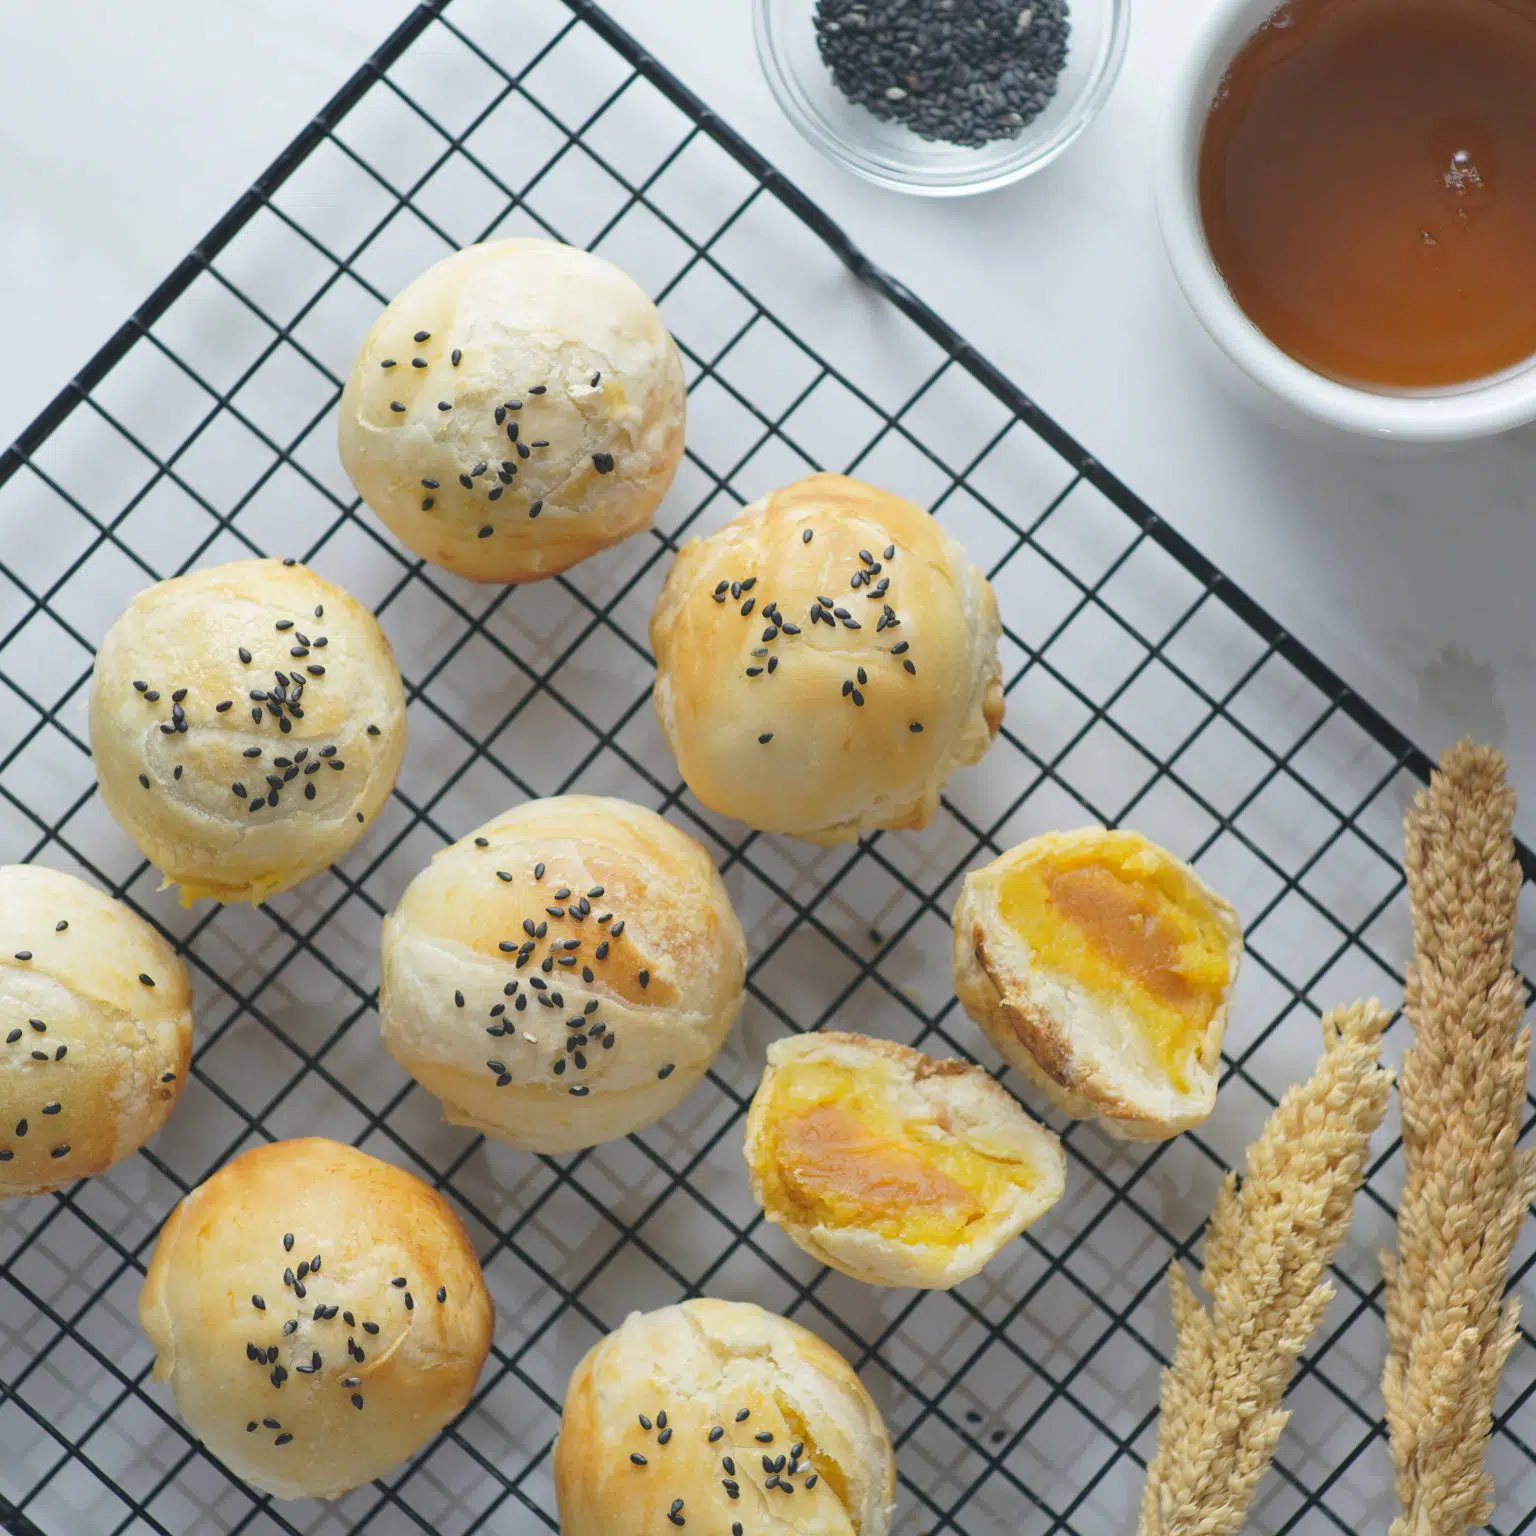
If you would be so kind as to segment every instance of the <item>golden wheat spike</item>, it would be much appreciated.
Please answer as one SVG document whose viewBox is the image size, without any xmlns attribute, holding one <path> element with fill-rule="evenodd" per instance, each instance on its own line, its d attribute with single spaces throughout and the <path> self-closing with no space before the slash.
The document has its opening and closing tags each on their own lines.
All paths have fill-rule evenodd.
<svg viewBox="0 0 1536 1536">
<path fill-rule="evenodd" d="M 1515 802 L 1500 752 L 1464 741 L 1451 748 L 1406 817 L 1406 873 L 1413 918 L 1414 958 L 1406 977 L 1404 1011 L 1415 1036 L 1400 1073 L 1406 1181 L 1399 1207 L 1397 1254 L 1383 1254 L 1389 1348 L 1383 1386 L 1401 1513 L 1391 1536 L 1443 1536 L 1486 1523 L 1492 1512 L 1492 1486 L 1483 1464 L 1498 1376 L 1516 1336 L 1517 1304 L 1503 1299 L 1512 1247 L 1536 1188 L 1536 1158 L 1516 1148 L 1524 1100 L 1531 1032 L 1523 1026 L 1523 987 L 1511 965 L 1520 877 L 1512 838 Z"/>
<path fill-rule="evenodd" d="M 1206 1230 L 1203 1280 L 1210 1306 L 1196 1299 L 1176 1261 L 1170 1268 L 1169 1281 L 1176 1338 L 1174 1361 L 1164 1373 L 1157 1447 L 1145 1483 L 1137 1536 L 1226 1536 L 1239 1531 L 1289 1413 L 1280 1406 L 1297 1360 L 1333 1294 L 1326 1272 L 1349 1225 L 1353 1201 L 1365 1173 L 1368 1144 L 1385 1111 L 1392 1076 L 1378 1064 L 1386 1015 L 1374 1000 L 1334 1011 L 1322 1021 L 1324 1052 L 1310 1080 L 1289 1089 L 1249 1149 L 1242 1185 L 1228 1173 Z"/>
</svg>

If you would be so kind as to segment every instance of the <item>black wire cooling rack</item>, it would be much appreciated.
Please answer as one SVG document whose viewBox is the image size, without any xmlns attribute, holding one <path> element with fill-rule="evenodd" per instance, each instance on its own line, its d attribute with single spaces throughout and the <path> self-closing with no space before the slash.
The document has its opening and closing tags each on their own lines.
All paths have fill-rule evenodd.
<svg viewBox="0 0 1536 1536">
<path fill-rule="evenodd" d="M 1428 766 L 1419 753 L 909 293 L 863 259 L 834 225 L 587 0 L 440 0 L 420 6 L 0 461 L 0 857 L 72 868 L 124 895 L 181 945 L 196 980 L 199 1049 L 182 1104 L 151 1151 L 54 1197 L 7 1203 L 0 1218 L 0 1524 L 23 1533 L 523 1533 L 555 1528 L 549 1454 L 567 1374 L 591 1342 L 630 1312 L 703 1292 L 758 1301 L 817 1328 L 858 1364 L 898 1442 L 903 1536 L 1090 1536 L 1131 1530 L 1169 1335 L 1162 1275 L 1172 1255 L 1193 1259 L 1216 1185 L 1285 1085 L 1311 1069 L 1324 1007 L 1367 993 L 1395 1002 L 1409 935 L 1397 854 L 1402 806 Z M 1250 936 L 1217 1112 L 1199 1132 L 1147 1150 L 1068 1124 L 1069 1194 L 981 1276 L 948 1294 L 874 1291 L 817 1268 L 756 1215 L 740 1163 L 741 1118 L 772 1037 L 833 1022 L 997 1065 L 949 991 L 948 914 L 962 874 L 1030 833 L 1092 821 L 1130 822 L 1191 859 L 1239 904 Z M 374 1004 L 379 918 L 434 849 L 520 798 L 574 788 L 625 795 L 666 812 L 713 847 L 751 940 L 750 1001 L 708 1082 L 665 1122 L 625 1142 L 566 1159 L 530 1159 L 446 1126 L 379 1049 Z M 928 504 L 991 573 L 1006 621 L 1007 725 L 982 767 L 957 776 L 932 827 L 822 851 L 721 823 L 686 795 L 651 717 L 646 619 L 672 549 L 757 494 L 816 466 L 844 468 Z M 277 1504 L 253 1494 L 197 1446 L 150 1375 L 135 1300 L 157 1228 L 175 1200 L 245 1144 L 319 1130 L 407 1164 L 450 1193 L 477 1243 L 499 1314 L 494 1352 L 470 1411 L 411 1464 L 333 1504 Z M 357 343 L 385 299 L 450 248 L 528 231 L 592 246 L 653 290 L 686 356 L 692 393 L 689 456 L 654 529 L 550 582 L 515 590 L 475 588 L 408 560 L 354 498 L 335 456 L 333 406 Z M 94 795 L 83 710 L 93 644 L 133 591 L 182 569 L 254 552 L 299 555 L 377 607 L 406 670 L 412 742 L 397 796 L 341 866 L 259 909 L 178 909 Z M 1253 1531 L 1385 1531 L 1393 1509 L 1377 1382 L 1384 1344 L 1375 1251 L 1389 1235 L 1399 1158 L 1385 1134 L 1335 1277 L 1338 1294 L 1289 1398 L 1295 1413 L 1250 1524 Z M 1536 1368 L 1524 1347 L 1512 1358 L 1491 1459 L 1502 1536 L 1536 1523 Z M 1532 1298 L 1530 1241 L 1519 1250 L 1519 1291 Z"/>
</svg>

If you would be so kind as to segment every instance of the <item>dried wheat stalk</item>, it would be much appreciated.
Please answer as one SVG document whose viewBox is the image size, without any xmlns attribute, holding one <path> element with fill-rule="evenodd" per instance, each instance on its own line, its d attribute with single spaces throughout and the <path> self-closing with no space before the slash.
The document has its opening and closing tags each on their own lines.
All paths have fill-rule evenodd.
<svg viewBox="0 0 1536 1536">
<path fill-rule="evenodd" d="M 1383 1389 L 1402 1514 L 1392 1526 L 1393 1536 L 1441 1536 L 1484 1524 L 1492 1513 L 1492 1485 L 1482 1466 L 1498 1376 L 1517 1334 L 1518 1304 L 1502 1301 L 1511 1249 L 1536 1187 L 1536 1158 L 1517 1149 L 1530 1045 L 1520 980 L 1511 968 L 1516 907 L 1521 880 L 1511 839 L 1516 797 L 1506 783 L 1504 759 L 1493 749 L 1462 742 L 1452 748 L 1406 818 L 1406 870 L 1414 927 L 1414 960 L 1407 973 L 1404 1007 L 1416 1038 L 1400 1073 L 1406 1181 L 1399 1208 L 1397 1256 L 1383 1253 L 1389 1347 Z"/>
<path fill-rule="evenodd" d="M 1195 1298 L 1176 1261 L 1168 1273 L 1177 1344 L 1173 1363 L 1164 1373 L 1157 1449 L 1147 1471 L 1137 1536 L 1224 1536 L 1238 1531 L 1289 1414 L 1280 1404 L 1296 1362 L 1333 1294 L 1326 1272 L 1349 1225 L 1353 1199 L 1364 1175 L 1369 1138 L 1383 1119 L 1392 1077 L 1378 1062 L 1386 1016 L 1374 1001 L 1334 1011 L 1323 1020 L 1324 1053 L 1310 1080 L 1289 1089 L 1249 1149 L 1242 1185 L 1229 1172 L 1206 1230 L 1203 1282 L 1212 1301 L 1209 1310 Z"/>
</svg>

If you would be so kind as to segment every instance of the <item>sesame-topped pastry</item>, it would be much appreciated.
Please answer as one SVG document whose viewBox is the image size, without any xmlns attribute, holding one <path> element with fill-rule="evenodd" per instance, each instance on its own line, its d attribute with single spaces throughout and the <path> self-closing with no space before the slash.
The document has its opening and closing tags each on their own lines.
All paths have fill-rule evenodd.
<svg viewBox="0 0 1536 1536">
<path fill-rule="evenodd" d="M 418 1450 L 466 1407 L 489 1350 L 494 1314 L 475 1251 L 448 1201 L 414 1175 L 348 1146 L 319 1137 L 257 1145 L 225 1165 L 177 1204 L 161 1231 L 139 1301 L 139 1319 L 155 1351 L 154 1379 L 171 1384 L 178 1411 L 194 1435 L 228 1467 L 254 1487 L 283 1499 L 335 1497 L 382 1475 Z"/>
<path fill-rule="evenodd" d="M 74 876 L 36 865 L 0 866 L 0 1190 L 0 1197 L 40 1193 L 100 1172 L 139 1148 L 160 1128 L 174 1106 L 187 1072 L 193 1029 L 187 973 L 180 959 L 154 929 L 130 909 Z"/>
<path fill-rule="evenodd" d="M 1215 1105 L 1221 1045 L 1244 943 L 1238 914 L 1186 864 L 1134 831 L 1093 828 L 1032 838 L 966 878 L 953 918 L 953 969 L 957 997 L 1007 1061 L 1027 1075 L 1064 1113 L 1097 1120 L 1112 1133 L 1133 1140 L 1163 1140 L 1204 1121 Z"/>
<path fill-rule="evenodd" d="M 339 406 L 341 460 L 360 496 L 412 552 L 461 576 L 480 581 L 521 582 L 550 576 L 646 527 L 672 480 L 683 451 L 686 393 L 680 355 L 654 304 L 626 274 L 597 256 L 550 240 L 518 238 L 471 246 L 435 264 L 408 286 L 379 316 L 362 344 Z"/>
<path fill-rule="evenodd" d="M 689 542 L 676 559 L 653 614 L 650 633 L 658 667 L 654 706 L 688 787 L 707 807 L 761 830 L 788 833 L 819 844 L 845 843 L 874 828 L 919 828 L 929 822 L 949 773 L 982 757 L 997 732 L 1003 714 L 997 605 L 988 582 L 959 546 L 921 507 L 853 479 L 824 473 L 766 495 L 709 538 Z"/>
<path fill-rule="evenodd" d="M 842 1356 L 809 1330 L 750 1303 L 701 1299 L 633 1315 L 591 1349 L 570 1379 L 553 1459 L 561 1536 L 659 1536 L 682 1527 L 723 1536 L 886 1536 L 892 1521 L 895 1471 L 890 1435 L 873 1400 Z"/>
<path fill-rule="evenodd" d="M 1065 1186 L 1065 1157 L 1056 1135 L 1040 1126 L 984 1069 L 958 1060 L 937 1060 L 896 1042 L 829 1030 L 775 1041 L 748 1115 L 745 1153 L 752 1190 L 767 1217 L 809 1255 L 855 1279 L 879 1285 L 949 1288 L 970 1277 L 1059 1199 Z"/>
<path fill-rule="evenodd" d="M 291 560 L 246 560 L 164 581 L 140 593 L 108 631 L 97 653 L 90 700 L 90 733 L 101 793 L 112 815 L 187 906 L 198 897 L 257 903 L 313 875 L 347 852 L 388 799 L 403 756 L 406 730 L 404 688 L 388 641 L 374 616 L 343 590 Z"/>
<path fill-rule="evenodd" d="M 403 1068 L 441 1101 L 447 1119 L 523 1149 L 547 1153 L 572 1151 L 615 1139 L 652 1123 L 680 1103 L 714 1060 L 743 1002 L 746 944 L 723 883 L 702 846 L 653 812 L 617 799 L 572 795 L 524 803 L 440 852 L 409 886 L 384 924 L 380 1002 L 384 1044 Z"/>
</svg>

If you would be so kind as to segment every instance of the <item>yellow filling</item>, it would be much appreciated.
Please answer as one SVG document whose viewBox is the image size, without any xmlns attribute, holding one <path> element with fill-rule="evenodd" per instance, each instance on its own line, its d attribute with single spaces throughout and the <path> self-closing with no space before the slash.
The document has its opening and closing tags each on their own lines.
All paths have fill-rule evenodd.
<svg viewBox="0 0 1536 1536">
<path fill-rule="evenodd" d="M 1004 875 L 1000 900 L 1002 920 L 1028 943 L 1037 966 L 1072 979 L 1094 996 L 1127 1008 L 1138 1019 L 1173 1087 L 1187 1091 L 1190 1062 L 1231 981 L 1226 938 L 1214 907 L 1176 860 L 1136 833 L 1107 832 L 1079 845 L 1045 851 Z"/>
<path fill-rule="evenodd" d="M 938 1118 L 902 1119 L 891 1098 L 900 1069 L 883 1059 L 857 1070 L 824 1061 L 791 1062 L 777 1071 L 767 1117 L 766 1155 L 759 1170 L 767 1206 L 807 1224 L 862 1229 L 902 1243 L 952 1245 L 968 1240 L 968 1228 L 984 1220 L 1014 1187 L 1028 1188 L 1035 1182 L 1032 1170 L 1023 1164 L 995 1159 L 959 1141 Z"/>
</svg>

